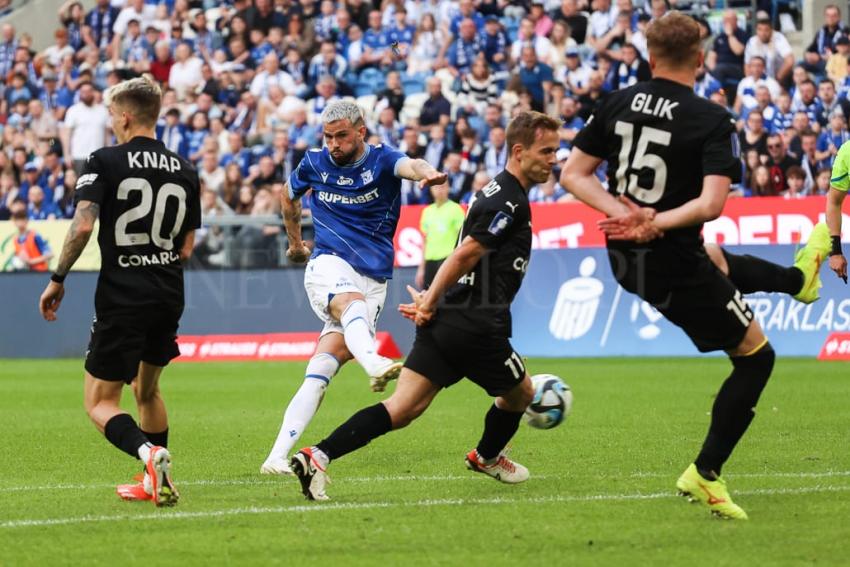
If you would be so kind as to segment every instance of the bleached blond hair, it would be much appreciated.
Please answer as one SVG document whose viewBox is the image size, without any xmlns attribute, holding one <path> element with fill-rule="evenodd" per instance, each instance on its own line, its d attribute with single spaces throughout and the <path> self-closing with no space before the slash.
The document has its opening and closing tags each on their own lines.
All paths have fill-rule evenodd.
<svg viewBox="0 0 850 567">
<path fill-rule="evenodd" d="M 106 90 L 104 99 L 107 106 L 116 105 L 134 117 L 142 124 L 151 126 L 155 124 L 159 116 L 162 98 L 162 91 L 156 83 L 145 77 L 140 77 L 120 82 Z"/>
</svg>

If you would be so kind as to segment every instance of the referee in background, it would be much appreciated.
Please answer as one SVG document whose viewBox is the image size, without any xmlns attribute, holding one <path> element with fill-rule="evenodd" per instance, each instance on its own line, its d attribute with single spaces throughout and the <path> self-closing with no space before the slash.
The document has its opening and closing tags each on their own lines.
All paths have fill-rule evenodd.
<svg viewBox="0 0 850 567">
<path fill-rule="evenodd" d="M 456 245 L 459 232 L 463 224 L 465 216 L 463 208 L 457 203 L 449 199 L 449 184 L 444 184 L 431 187 L 431 192 L 434 202 L 426 207 L 422 212 L 420 220 L 420 229 L 425 238 L 423 257 L 416 274 L 415 283 L 418 289 L 428 289 L 443 261 L 451 254 Z"/>
</svg>

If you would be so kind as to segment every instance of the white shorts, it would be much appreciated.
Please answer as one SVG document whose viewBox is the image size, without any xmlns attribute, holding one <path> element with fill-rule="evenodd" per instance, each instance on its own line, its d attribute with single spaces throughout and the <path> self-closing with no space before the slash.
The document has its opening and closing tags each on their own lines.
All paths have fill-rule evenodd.
<svg viewBox="0 0 850 567">
<path fill-rule="evenodd" d="M 387 290 L 386 282 L 381 283 L 369 277 L 358 273 L 345 260 L 333 255 L 323 254 L 310 260 L 306 266 L 304 284 L 312 309 L 325 324 L 320 336 L 333 332 L 343 333 L 343 328 L 339 321 L 332 318 L 328 310 L 329 303 L 333 296 L 343 293 L 359 293 L 364 296 L 368 311 L 370 327 L 374 335 L 377 320 L 385 302 Z"/>
</svg>

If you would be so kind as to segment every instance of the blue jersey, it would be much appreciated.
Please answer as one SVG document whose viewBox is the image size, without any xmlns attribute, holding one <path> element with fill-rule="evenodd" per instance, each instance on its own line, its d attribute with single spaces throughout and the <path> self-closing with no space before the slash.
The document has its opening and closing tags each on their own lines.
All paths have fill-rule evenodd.
<svg viewBox="0 0 850 567">
<path fill-rule="evenodd" d="M 396 174 L 398 165 L 409 157 L 403 153 L 384 145 L 367 145 L 365 154 L 356 163 L 346 166 L 339 166 L 332 159 L 327 148 L 309 150 L 288 179 L 291 198 L 299 198 L 312 188 L 310 200 L 315 232 L 315 242 L 313 257 L 323 254 L 332 254 L 344 259 L 359 273 L 380 280 L 392 278 L 394 259 L 393 239 L 399 218 L 401 198 L 401 180 Z"/>
</svg>

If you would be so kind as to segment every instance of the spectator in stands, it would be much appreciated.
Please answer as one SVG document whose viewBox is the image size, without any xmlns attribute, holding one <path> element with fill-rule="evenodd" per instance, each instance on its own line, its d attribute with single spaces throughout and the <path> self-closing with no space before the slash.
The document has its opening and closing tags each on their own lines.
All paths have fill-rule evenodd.
<svg viewBox="0 0 850 567">
<path fill-rule="evenodd" d="M 345 58 L 337 53 L 334 43 L 329 40 L 325 40 L 321 45 L 318 53 L 311 59 L 308 72 L 308 84 L 311 88 L 315 88 L 321 78 L 328 76 L 333 78 L 337 83 L 344 82 L 344 78 L 348 68 Z"/>
<path fill-rule="evenodd" d="M 298 49 L 301 55 L 306 58 L 312 53 L 314 39 L 313 35 L 314 29 L 310 26 L 305 26 L 302 16 L 298 14 L 292 14 L 289 19 L 286 29 L 287 31 L 283 39 L 282 44 L 285 49 L 292 47 Z"/>
<path fill-rule="evenodd" d="M 775 79 L 782 84 L 787 84 L 790 79 L 791 72 L 794 66 L 794 58 L 791 46 L 788 41 L 782 33 L 774 30 L 770 19 L 758 19 L 756 26 L 756 34 L 748 40 L 745 50 L 745 61 L 749 62 L 757 56 L 763 59 L 767 76 Z"/>
<path fill-rule="evenodd" d="M 258 190 L 264 187 L 268 188 L 281 181 L 277 174 L 276 165 L 271 156 L 264 156 L 259 159 L 258 165 L 254 167 L 252 172 L 247 181 L 251 183 L 254 188 Z"/>
<path fill-rule="evenodd" d="M 772 100 L 777 100 L 783 89 L 776 80 L 772 77 L 765 75 L 765 61 L 763 57 L 759 56 L 754 56 L 746 63 L 747 75 L 738 83 L 736 99 L 734 105 L 735 112 L 739 114 L 758 105 L 755 95 L 757 87 L 764 86 L 769 90 Z"/>
<path fill-rule="evenodd" d="M 282 127 L 275 130 L 272 141 L 271 154 L 272 159 L 275 164 L 276 176 L 278 180 L 286 180 L 289 176 L 297 164 L 294 161 L 293 152 L 290 143 L 288 132 Z"/>
<path fill-rule="evenodd" d="M 189 45 L 186 42 L 178 44 L 174 51 L 174 61 L 170 69 L 168 84 L 170 88 L 174 89 L 179 100 L 184 101 L 189 92 L 194 90 L 202 83 L 203 79 L 201 70 L 203 62 L 200 58 L 194 55 Z"/>
<path fill-rule="evenodd" d="M 13 205 L 17 196 L 18 191 L 15 185 L 14 175 L 0 170 L 0 221 L 8 220 L 11 217 Z M 21 201 L 21 207 L 25 214 L 25 204 Z M 5 157 L 5 153 L 0 152 L 0 155 Z"/>
<path fill-rule="evenodd" d="M 286 72 L 280 69 L 278 57 L 273 51 L 264 56 L 262 63 L 262 71 L 256 74 L 251 83 L 250 90 L 253 96 L 260 99 L 267 99 L 270 86 L 276 86 L 282 89 L 288 95 L 294 95 L 296 92 L 296 86 L 291 76 Z"/>
<path fill-rule="evenodd" d="M 543 183 L 537 184 L 530 189 L 528 195 L 529 201 L 533 203 L 555 203 L 564 200 L 569 200 L 570 196 L 561 186 L 557 184 L 554 177 L 550 174 L 549 179 Z"/>
<path fill-rule="evenodd" d="M 380 111 L 378 121 L 374 133 L 380 137 L 382 143 L 397 149 L 401 141 L 403 127 L 396 118 L 395 110 L 390 107 L 385 107 Z"/>
<path fill-rule="evenodd" d="M 553 12 L 552 17 L 555 22 L 562 21 L 569 25 L 570 34 L 577 44 L 584 44 L 587 31 L 588 23 L 587 17 L 578 10 L 577 0 L 562 0 L 559 8 Z"/>
<path fill-rule="evenodd" d="M 65 170 L 61 155 L 61 151 L 56 147 L 51 147 L 44 156 L 43 161 L 43 166 L 38 179 L 38 184 L 43 187 L 48 198 L 55 203 L 61 200 L 64 196 L 65 187 L 64 189 Z M 61 216 L 65 217 L 64 210 L 60 209 Z"/>
<path fill-rule="evenodd" d="M 816 130 L 820 128 L 818 120 L 822 110 L 821 104 L 816 95 L 816 87 L 813 81 L 806 79 L 798 85 L 799 100 L 792 104 L 792 111 L 796 112 L 805 112 L 809 119 L 810 126 Z"/>
<path fill-rule="evenodd" d="M 786 181 L 788 169 L 793 166 L 800 166 L 800 161 L 788 155 L 785 143 L 784 138 L 777 133 L 768 137 L 767 142 L 767 146 L 769 157 L 767 164 L 769 169 L 772 191 L 772 195 L 777 195 L 787 189 Z"/>
<path fill-rule="evenodd" d="M 74 169 L 79 175 L 88 156 L 95 151 L 106 145 L 107 137 L 109 133 L 109 116 L 107 110 L 101 103 L 97 102 L 94 88 L 91 83 L 83 83 L 78 90 L 79 102 L 70 107 L 67 111 L 61 132 L 63 155 L 72 160 Z"/>
<path fill-rule="evenodd" d="M 229 131 L 237 132 L 244 137 L 254 134 L 256 131 L 258 116 L 257 98 L 249 91 L 243 91 L 240 95 L 239 101 L 235 107 L 231 109 L 231 116 L 229 119 Z"/>
<path fill-rule="evenodd" d="M 470 191 L 463 196 L 460 201 L 461 204 L 469 204 L 478 192 L 480 192 L 491 181 L 491 177 L 487 175 L 486 171 L 478 171 L 473 177 Z"/>
<path fill-rule="evenodd" d="M 82 31 L 85 24 L 85 13 L 82 4 L 77 0 L 66 0 L 59 8 L 58 13 L 60 22 L 68 33 L 69 44 L 74 51 L 79 50 L 83 45 L 83 40 Z"/>
<path fill-rule="evenodd" d="M 497 126 L 489 129 L 489 142 L 484 157 L 484 169 L 489 177 L 493 178 L 504 168 L 507 161 L 508 148 L 507 147 L 505 130 L 501 127 Z"/>
<path fill-rule="evenodd" d="M 779 191 L 773 180 L 770 167 L 763 165 L 758 165 L 753 173 L 748 191 L 750 196 L 775 196 L 779 195 Z"/>
<path fill-rule="evenodd" d="M 187 139 L 184 125 L 180 123 L 180 111 L 176 108 L 172 107 L 166 111 L 164 117 L 157 122 L 157 138 L 162 141 L 167 148 L 183 157 L 187 157 Z"/>
<path fill-rule="evenodd" d="M 517 39 L 511 46 L 510 56 L 513 61 L 520 61 L 522 58 L 522 50 L 526 47 L 531 47 L 535 53 L 538 60 L 545 62 L 549 61 L 552 45 L 548 38 L 536 35 L 534 31 L 534 24 L 529 18 L 523 18 L 520 23 Z"/>
<path fill-rule="evenodd" d="M 746 45 L 748 41 L 748 35 L 745 30 L 738 27 L 738 16 L 734 10 L 727 10 L 723 13 L 722 26 L 722 32 L 715 38 L 712 52 L 706 62 L 706 66 L 710 69 L 711 73 L 723 86 L 729 94 L 729 104 L 734 103 L 734 94 L 737 88 L 737 83 L 743 78 L 744 56 Z"/>
<path fill-rule="evenodd" d="M 587 121 L 600 103 L 605 94 L 604 89 L 604 75 L 598 70 L 591 73 L 587 92 L 579 97 L 579 116 L 586 121 Z"/>
<path fill-rule="evenodd" d="M 450 198 L 458 203 L 463 197 L 470 190 L 472 181 L 473 175 L 463 169 L 463 160 L 459 152 L 449 152 L 446 156 L 443 165 L 443 171 L 447 172 Z"/>
<path fill-rule="evenodd" d="M 831 168 L 825 168 L 818 171 L 817 174 L 814 187 L 811 194 L 817 196 L 821 196 L 825 195 L 829 192 L 831 176 Z"/>
<path fill-rule="evenodd" d="M 55 188 L 54 194 L 58 199 L 56 203 L 57 208 L 63 218 L 73 218 L 76 206 L 74 197 L 76 188 L 77 176 L 73 169 L 69 168 L 64 170 L 61 187 Z"/>
<path fill-rule="evenodd" d="M 31 220 L 54 220 L 62 215 L 51 200 L 45 199 L 45 193 L 41 186 L 37 185 L 32 185 L 28 191 L 27 218 Z"/>
<path fill-rule="evenodd" d="M 85 25 L 82 30 L 83 42 L 90 48 L 97 50 L 104 50 L 108 49 L 112 42 L 114 33 L 113 29 L 120 12 L 119 8 L 110 6 L 110 0 L 97 0 L 96 5 L 92 10 L 87 13 L 85 20 Z"/>
<path fill-rule="evenodd" d="M 11 217 L 17 230 L 13 243 L 15 255 L 12 263 L 13 269 L 20 271 L 33 271 L 44 272 L 48 271 L 48 262 L 54 256 L 47 241 L 33 230 L 27 228 L 29 216 L 25 207 L 22 202 L 17 202 L 12 205 Z"/>
<path fill-rule="evenodd" d="M 251 151 L 244 147 L 244 137 L 238 132 L 231 132 L 228 136 L 228 141 L 229 151 L 222 155 L 220 161 L 220 165 L 227 168 L 229 164 L 234 163 L 237 167 L 242 177 L 247 177 L 250 172 L 250 167 L 253 162 Z"/>
<path fill-rule="evenodd" d="M 52 69 L 46 68 L 42 75 L 43 86 L 39 98 L 45 110 L 49 112 L 57 121 L 62 119 L 71 100 L 71 95 L 66 89 L 61 93 L 57 87 L 58 77 Z"/>
<path fill-rule="evenodd" d="M 739 133 L 741 153 L 745 154 L 750 150 L 754 150 L 760 155 L 768 156 L 767 145 L 767 138 L 768 134 L 764 126 L 764 119 L 761 110 L 757 109 L 753 109 L 746 118 L 746 127 Z"/>
<path fill-rule="evenodd" d="M 388 32 L 388 39 L 391 44 L 395 44 L 400 53 L 405 57 L 410 53 L 416 31 L 416 27 L 408 23 L 407 19 L 408 15 L 407 11 L 403 5 L 397 7 L 393 16 L 394 22 Z"/>
<path fill-rule="evenodd" d="M 314 97 L 308 100 L 307 104 L 308 122 L 312 125 L 320 127 L 321 119 L 321 115 L 327 105 L 341 98 L 337 95 L 337 84 L 335 79 L 331 75 L 326 75 L 319 80 L 316 86 L 316 92 Z"/>
<path fill-rule="evenodd" d="M 463 224 L 465 216 L 464 211 L 460 205 L 449 199 L 449 185 L 445 184 L 429 187 L 433 203 L 423 209 L 420 218 L 420 230 L 424 237 L 423 256 L 415 276 L 415 284 L 418 289 L 427 289 L 431 284 L 439 268 L 443 262 L 452 252 L 457 244 L 458 234 Z"/>
<path fill-rule="evenodd" d="M 766 125 L 771 133 L 781 133 L 792 127 L 794 113 L 791 110 L 791 98 L 787 92 L 782 92 L 776 100 L 775 110 L 770 111 L 770 116 L 765 115 L 766 121 Z"/>
<path fill-rule="evenodd" d="M 32 161 L 29 161 L 24 165 L 22 178 L 20 182 L 18 191 L 17 198 L 22 200 L 28 203 L 30 200 L 29 192 L 31 188 L 38 185 L 40 177 L 40 170 L 36 163 Z M 52 200 L 52 193 L 49 200 Z"/>
<path fill-rule="evenodd" d="M 594 4 L 594 10 L 590 16 L 588 34 L 586 39 L 586 43 L 598 51 L 597 47 L 600 41 L 614 26 L 616 22 L 617 10 L 616 6 L 612 6 L 610 0 L 596 0 Z"/>
<path fill-rule="evenodd" d="M 780 194 L 787 199 L 792 199 L 804 197 L 806 192 L 805 188 L 806 178 L 806 174 L 802 168 L 798 166 L 794 166 L 789 169 L 787 175 L 787 189 Z"/>
<path fill-rule="evenodd" d="M 243 176 L 238 163 L 232 160 L 225 168 L 225 179 L 220 192 L 220 196 L 225 203 L 232 209 L 236 209 L 239 202 L 240 194 L 240 190 L 243 185 Z"/>
<path fill-rule="evenodd" d="M 442 92 L 442 81 L 437 77 L 429 77 L 426 82 L 427 91 L 430 97 L 425 100 L 420 111 L 419 122 L 421 126 L 425 127 L 437 124 L 444 126 L 449 124 L 451 115 L 451 104 Z"/>
<path fill-rule="evenodd" d="M 525 46 L 521 52 L 521 60 L 517 72 L 524 88 L 528 91 L 531 96 L 533 109 L 542 111 L 548 92 L 551 87 L 553 80 L 552 69 L 544 63 L 538 61 L 535 49 L 531 46 Z"/>
<path fill-rule="evenodd" d="M 824 25 L 818 31 L 804 54 L 804 60 L 807 70 L 814 73 L 821 74 L 825 71 L 828 58 L 836 51 L 836 43 L 839 38 L 847 36 L 850 32 L 850 28 L 841 21 L 841 12 L 839 7 L 833 3 L 825 7 L 823 14 Z"/>
<path fill-rule="evenodd" d="M 818 99 L 820 104 L 817 117 L 816 118 L 821 127 L 824 128 L 828 126 L 831 116 L 837 110 L 841 111 L 842 115 L 846 116 L 850 115 L 850 101 L 845 97 L 839 99 L 836 92 L 835 84 L 831 79 L 825 78 L 820 81 L 818 85 Z"/>
<path fill-rule="evenodd" d="M 113 31 L 116 36 L 122 36 L 126 33 L 129 23 L 134 20 L 144 29 L 154 21 L 156 17 L 156 6 L 152 4 L 146 4 L 145 0 L 128 0 L 118 15 L 113 25 Z"/>
<path fill-rule="evenodd" d="M 283 14 L 275 10 L 273 4 L 272 0 L 254 0 L 253 4 L 238 14 L 243 21 L 244 21 L 248 29 L 258 29 L 262 30 L 264 34 L 268 34 L 270 28 L 274 26 L 278 27 L 285 28 L 287 23 Z"/>
<path fill-rule="evenodd" d="M 248 269 L 272 268 L 277 266 L 279 261 L 279 245 L 277 237 L 281 230 L 279 222 L 272 225 L 259 226 L 245 225 L 240 228 L 234 242 L 235 262 L 237 268 Z M 251 217 L 267 217 L 276 213 L 274 200 L 271 191 L 265 188 L 257 190 L 252 203 L 250 213 Z"/>
<path fill-rule="evenodd" d="M 386 33 L 383 28 L 381 11 L 374 10 L 369 13 L 368 20 L 368 26 L 363 35 L 363 48 L 362 65 L 372 67 L 389 67 L 392 63 L 390 47 L 390 43 Z"/>
<path fill-rule="evenodd" d="M 834 42 L 834 52 L 829 56 L 825 66 L 825 70 L 829 78 L 833 80 L 835 84 L 844 86 L 846 80 L 848 76 L 848 58 L 850 58 L 850 39 L 846 36 L 842 35 Z"/>
<path fill-rule="evenodd" d="M 572 141 L 585 124 L 585 120 L 579 115 L 579 105 L 576 99 L 566 95 L 560 102 L 560 118 L 563 124 L 559 131 L 560 143 L 560 147 L 568 149 L 572 147 Z"/>
<path fill-rule="evenodd" d="M 62 59 L 67 55 L 73 55 L 75 51 L 73 47 L 69 44 L 67 29 L 61 28 L 54 32 L 55 43 L 44 50 L 41 55 L 42 60 L 53 67 L 58 67 L 61 63 Z"/>
<path fill-rule="evenodd" d="M 458 34 L 452 44 L 447 53 L 448 70 L 457 77 L 463 78 L 468 74 L 474 61 L 482 50 L 482 46 L 480 37 L 477 33 L 475 24 L 472 19 L 467 18 L 461 21 Z"/>
<path fill-rule="evenodd" d="M 633 85 L 639 82 L 651 79 L 651 71 L 648 62 L 642 59 L 636 47 L 633 44 L 625 43 L 620 51 L 621 60 L 613 64 L 611 71 L 612 77 L 611 82 L 615 90 L 619 90 Z"/>
<path fill-rule="evenodd" d="M 805 130 L 800 135 L 801 153 L 800 158 L 800 164 L 805 174 L 805 191 L 808 192 L 814 185 L 814 180 L 816 173 L 822 166 L 817 157 L 817 141 L 818 137 L 817 133 L 811 130 Z"/>
<path fill-rule="evenodd" d="M 397 116 L 400 114 L 404 106 L 405 99 L 405 95 L 401 80 L 400 72 L 396 71 L 392 71 L 387 74 L 386 79 L 385 88 L 377 94 L 377 99 L 376 108 L 382 108 L 387 105 L 394 110 Z"/>
<path fill-rule="evenodd" d="M 549 59 L 553 72 L 554 76 L 563 82 L 560 78 L 566 73 L 566 56 L 567 50 L 577 48 L 575 40 L 571 37 L 568 25 L 563 21 L 558 21 L 554 23 L 550 37 L 552 46 Z"/>
<path fill-rule="evenodd" d="M 429 135 L 429 139 L 424 152 L 424 159 L 429 163 L 433 165 L 436 169 L 441 170 L 444 168 L 444 161 L 449 150 L 448 144 L 446 138 L 445 127 L 440 124 L 434 124 L 430 126 Z"/>
<path fill-rule="evenodd" d="M 317 127 L 308 124 L 307 119 L 306 109 L 302 107 L 293 112 L 293 119 L 289 131 L 289 138 L 299 160 L 302 155 L 308 149 L 319 145 L 321 133 Z"/>
<path fill-rule="evenodd" d="M 510 42 L 497 16 L 491 14 L 486 18 L 484 31 L 480 35 L 480 43 L 483 55 L 487 64 L 494 71 L 500 74 L 507 70 L 507 47 Z"/>
<path fill-rule="evenodd" d="M 197 111 L 190 117 L 190 129 L 187 133 L 187 158 L 192 162 L 196 164 L 199 162 L 203 154 L 203 149 L 204 141 L 210 136 L 209 119 L 207 114 L 201 111 Z"/>
<path fill-rule="evenodd" d="M 839 148 L 850 139 L 850 133 L 848 133 L 847 121 L 843 112 L 839 106 L 832 111 L 829 122 L 829 127 L 824 129 L 821 133 L 818 139 L 816 156 L 821 168 L 831 168 L 833 164 L 834 158 Z"/>
<path fill-rule="evenodd" d="M 407 62 L 407 74 L 414 75 L 429 72 L 444 65 L 440 57 L 440 46 L 446 45 L 446 35 L 444 31 L 437 28 L 433 13 L 428 12 L 423 15 L 413 40 L 413 44 Z"/>
<path fill-rule="evenodd" d="M 479 55 L 473 62 L 469 73 L 463 78 L 457 101 L 458 108 L 466 115 L 478 115 L 482 117 L 487 106 L 498 102 L 499 90 L 490 73 L 490 69 L 484 57 Z"/>
</svg>

